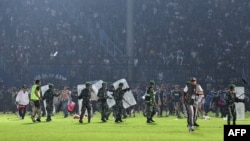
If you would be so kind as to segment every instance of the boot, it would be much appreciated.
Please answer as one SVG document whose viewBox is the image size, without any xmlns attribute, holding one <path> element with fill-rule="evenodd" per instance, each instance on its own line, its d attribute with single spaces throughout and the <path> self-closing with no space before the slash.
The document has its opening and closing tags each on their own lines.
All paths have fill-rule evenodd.
<svg viewBox="0 0 250 141">
<path fill-rule="evenodd" d="M 189 132 L 193 132 L 194 130 L 194 126 L 190 126 L 189 128 Z"/>
<path fill-rule="evenodd" d="M 233 121 L 233 125 L 236 125 L 236 123 L 237 122 Z"/>
<path fill-rule="evenodd" d="M 91 116 L 88 116 L 88 122 L 89 124 L 91 120 Z"/>
<path fill-rule="evenodd" d="M 114 121 L 117 123 L 120 121 L 117 119 Z"/>
<path fill-rule="evenodd" d="M 195 122 L 194 125 L 194 126 L 199 127 L 199 124 Z"/>
<path fill-rule="evenodd" d="M 103 121 L 101 122 L 106 122 L 105 118 L 100 119 Z"/>
<path fill-rule="evenodd" d="M 109 120 L 109 116 L 106 116 L 106 120 Z"/>
<path fill-rule="evenodd" d="M 148 119 L 152 122 L 155 122 L 152 118 Z"/>
<path fill-rule="evenodd" d="M 33 117 L 35 116 L 31 116 L 32 121 L 35 122 L 36 122 L 35 118 Z"/>
<path fill-rule="evenodd" d="M 49 122 L 51 121 L 51 117 L 49 116 L 48 115 L 46 121 Z"/>
<path fill-rule="evenodd" d="M 103 114 L 101 117 L 102 122 L 106 122 L 105 116 Z"/>
<path fill-rule="evenodd" d="M 149 118 L 148 117 L 146 122 L 148 123 L 152 123 L 151 119 Z"/>
<path fill-rule="evenodd" d="M 40 118 L 37 118 L 36 120 L 37 122 L 41 122 Z"/>
<path fill-rule="evenodd" d="M 82 121 L 83 118 L 83 115 L 81 114 L 79 119 L 79 123 L 83 123 L 83 119 Z"/>
</svg>

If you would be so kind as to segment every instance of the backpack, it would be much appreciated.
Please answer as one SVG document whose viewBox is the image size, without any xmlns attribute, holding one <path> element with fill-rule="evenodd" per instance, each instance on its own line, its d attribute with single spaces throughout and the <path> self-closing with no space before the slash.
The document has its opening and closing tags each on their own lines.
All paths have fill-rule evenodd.
<svg viewBox="0 0 250 141">
<path fill-rule="evenodd" d="M 218 105 L 226 105 L 226 101 L 225 100 L 221 95 L 218 102 Z"/>
</svg>

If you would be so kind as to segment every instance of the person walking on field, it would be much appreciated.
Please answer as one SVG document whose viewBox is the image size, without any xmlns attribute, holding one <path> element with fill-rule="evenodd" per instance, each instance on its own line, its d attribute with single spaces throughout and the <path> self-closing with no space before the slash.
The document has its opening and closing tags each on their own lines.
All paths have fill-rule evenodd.
<svg viewBox="0 0 250 141">
<path fill-rule="evenodd" d="M 30 96 L 30 104 L 32 109 L 31 118 L 33 122 L 41 122 L 41 107 L 40 103 L 41 97 L 41 80 L 35 80 L 35 84 L 32 86 Z M 35 118 L 37 114 L 37 118 L 35 120 Z"/>
<path fill-rule="evenodd" d="M 114 111 L 116 115 L 115 116 L 115 121 L 116 123 L 123 122 L 122 118 L 123 102 L 123 97 L 126 92 L 130 90 L 130 88 L 127 88 L 123 89 L 124 84 L 121 82 L 118 87 L 114 92 L 113 90 L 113 96 L 116 104 L 114 106 L 114 110 L 116 111 Z"/>
<path fill-rule="evenodd" d="M 29 94 L 27 90 L 27 86 L 25 85 L 23 85 L 21 89 L 17 94 L 16 98 L 16 102 L 19 113 L 20 119 L 22 119 L 23 120 L 25 116 L 26 112 L 27 106 L 29 103 Z"/>
<path fill-rule="evenodd" d="M 44 93 L 43 100 L 46 100 L 46 105 L 47 117 L 46 121 L 49 122 L 52 120 L 51 117 L 53 113 L 53 98 L 56 97 L 57 97 L 61 94 L 56 94 L 53 89 L 54 87 L 54 85 L 50 83 L 51 84 L 47 84 L 49 85 L 49 89 Z"/>
<path fill-rule="evenodd" d="M 228 115 L 227 118 L 227 125 L 230 125 L 231 124 L 231 120 L 232 120 L 232 124 L 235 125 L 236 125 L 236 120 L 237 116 L 235 102 L 244 102 L 244 99 L 240 99 L 237 97 L 236 96 L 235 86 L 236 87 L 234 84 L 232 84 L 229 86 L 229 90 L 226 94 L 225 101 L 226 99 L 227 115 Z"/>
<path fill-rule="evenodd" d="M 185 102 L 185 106 L 187 110 L 187 119 L 189 131 L 194 131 L 194 126 L 199 126 L 196 121 L 197 119 L 198 101 L 199 95 L 204 95 L 202 87 L 198 84 L 196 78 L 193 77 L 190 82 L 185 87 L 183 91 L 183 93 L 182 100 L 184 104 Z"/>
<path fill-rule="evenodd" d="M 110 99 L 112 98 L 107 95 L 107 84 L 108 83 L 104 82 L 103 81 L 102 86 L 98 91 L 98 95 L 97 93 L 98 99 L 99 104 L 100 102 L 101 110 L 101 118 L 102 122 L 106 122 L 108 118 L 109 114 L 109 108 L 107 103 L 107 99 L 110 98 Z"/>
<path fill-rule="evenodd" d="M 86 109 L 88 114 L 87 116 L 88 118 L 88 123 L 90 123 L 91 119 L 91 100 L 90 102 L 91 94 L 91 84 L 87 82 L 85 84 L 86 88 L 83 89 L 80 94 L 78 98 L 78 99 L 82 99 L 82 103 L 81 112 L 80 116 L 79 123 L 83 123 L 83 119 Z"/>
<path fill-rule="evenodd" d="M 181 109 L 181 96 L 182 94 L 179 88 L 179 85 L 175 85 L 174 88 L 173 92 L 172 90 L 171 93 L 171 97 L 174 104 L 175 112 L 175 113 L 177 117 L 178 118 L 182 118 L 180 112 L 181 112 L 180 107 Z"/>
<path fill-rule="evenodd" d="M 70 91 L 69 91 L 67 86 L 65 86 L 64 86 L 62 91 L 61 89 L 60 97 L 63 111 L 64 117 L 65 118 L 69 117 L 68 116 L 68 111 L 67 106 L 70 99 Z"/>
<path fill-rule="evenodd" d="M 153 117 L 156 113 L 157 108 L 156 106 L 155 95 L 156 93 L 154 89 L 155 87 L 155 83 L 152 79 L 149 84 L 149 86 L 146 92 L 145 98 L 144 101 L 145 99 L 146 109 L 146 115 L 147 121 L 145 122 L 149 123 L 156 122 L 153 119 Z"/>
</svg>

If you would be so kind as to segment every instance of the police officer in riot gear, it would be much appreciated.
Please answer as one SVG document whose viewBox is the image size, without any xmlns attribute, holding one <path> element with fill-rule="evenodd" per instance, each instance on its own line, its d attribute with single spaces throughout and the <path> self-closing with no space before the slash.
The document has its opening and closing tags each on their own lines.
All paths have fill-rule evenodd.
<svg viewBox="0 0 250 141">
<path fill-rule="evenodd" d="M 123 85 L 124 85 L 123 83 L 119 83 L 119 85 L 117 89 L 113 92 L 113 96 L 116 103 L 114 108 L 116 116 L 115 114 L 115 121 L 116 123 L 121 122 L 123 122 L 121 118 L 122 118 L 123 103 L 122 105 L 122 103 L 123 97 L 125 93 L 126 92 L 130 90 L 130 88 L 123 89 Z"/>
<path fill-rule="evenodd" d="M 106 122 L 108 120 L 109 112 L 109 108 L 107 103 L 107 99 L 110 98 L 112 98 L 107 95 L 107 84 L 108 83 L 104 82 L 103 81 L 102 86 L 98 91 L 98 95 L 97 93 L 98 99 L 99 104 L 100 102 L 101 110 L 101 118 L 102 122 Z"/>
<path fill-rule="evenodd" d="M 237 87 L 233 84 L 232 83 L 229 87 L 229 91 L 226 94 L 225 98 L 227 110 L 227 123 L 229 126 L 232 119 L 233 125 L 236 125 L 236 117 L 237 119 L 236 111 L 235 102 L 244 102 L 244 99 L 240 99 L 237 97 L 236 96 L 235 87 Z"/>
<path fill-rule="evenodd" d="M 145 97 L 146 111 L 146 115 L 147 121 L 145 122 L 149 123 L 156 122 L 153 119 L 153 117 L 156 113 L 156 106 L 155 95 L 156 93 L 154 89 L 155 85 L 155 83 L 152 79 L 149 84 L 149 86 L 146 93 Z"/>
<path fill-rule="evenodd" d="M 90 100 L 91 96 L 91 84 L 88 82 L 85 83 L 86 88 L 83 89 L 80 94 L 78 98 L 79 99 L 83 99 L 82 102 L 81 112 L 80 116 L 79 123 L 83 123 L 83 120 L 82 120 L 86 110 L 87 108 L 88 117 L 87 115 L 88 119 L 88 123 L 90 123 L 91 119 L 91 104 Z"/>
<path fill-rule="evenodd" d="M 61 94 L 58 94 L 54 93 L 54 89 L 53 91 L 54 85 L 50 83 L 48 84 L 49 88 L 44 94 L 43 98 L 41 99 L 46 100 L 46 105 L 47 117 L 46 121 L 48 122 L 52 120 L 51 117 L 53 113 L 53 98 L 56 97 L 57 97 Z"/>
</svg>

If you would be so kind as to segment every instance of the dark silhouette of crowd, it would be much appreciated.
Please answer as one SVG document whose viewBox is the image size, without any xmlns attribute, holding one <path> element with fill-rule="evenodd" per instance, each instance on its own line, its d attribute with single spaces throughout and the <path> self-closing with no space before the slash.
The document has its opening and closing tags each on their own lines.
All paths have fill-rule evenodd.
<svg viewBox="0 0 250 141">
<path fill-rule="evenodd" d="M 127 27 L 126 15 L 127 5 L 126 1 L 108 0 L 97 1 L 93 0 L 87 0 L 83 1 L 79 0 L 55 0 L 51 1 L 47 0 L 41 0 L 37 1 L 29 0 L 2 0 L 0 6 L 0 47 L 1 59 L 0 67 L 1 87 L 21 86 L 22 83 L 29 84 L 37 77 L 49 82 L 66 84 L 72 86 L 92 80 L 103 80 L 112 82 L 121 78 L 128 78 L 128 66 L 132 64 L 132 79 L 128 81 L 135 87 L 144 87 L 148 80 L 156 80 L 156 83 L 180 84 L 183 86 L 190 77 L 195 76 L 204 87 L 205 91 L 209 91 L 215 87 L 222 88 L 230 83 L 241 84 L 241 77 L 247 78 L 249 71 L 249 61 L 250 45 L 250 28 L 248 14 L 250 11 L 250 2 L 245 0 L 232 0 L 228 1 L 222 0 L 154 0 L 137 0 L 133 1 L 133 64 L 129 63 L 127 55 L 126 41 Z M 64 80 L 59 82 L 56 79 Z"/>
</svg>

